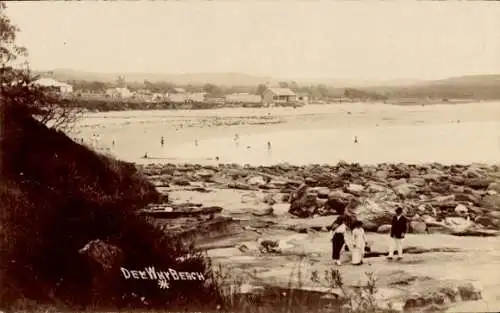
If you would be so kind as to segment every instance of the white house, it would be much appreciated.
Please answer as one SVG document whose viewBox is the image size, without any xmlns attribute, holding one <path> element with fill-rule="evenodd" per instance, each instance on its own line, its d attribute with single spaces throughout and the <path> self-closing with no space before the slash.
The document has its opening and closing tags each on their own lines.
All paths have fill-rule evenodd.
<svg viewBox="0 0 500 313">
<path fill-rule="evenodd" d="M 297 102 L 301 105 L 307 105 L 309 102 L 309 96 L 307 94 L 299 93 L 301 94 L 297 94 Z"/>
<path fill-rule="evenodd" d="M 59 82 L 51 78 L 41 78 L 35 81 L 34 80 L 34 84 L 40 86 L 40 87 L 44 87 L 56 90 L 62 94 L 68 94 L 73 92 L 73 87 L 67 83 Z"/>
<path fill-rule="evenodd" d="M 225 96 L 225 102 L 229 104 L 240 104 L 238 103 L 256 104 L 261 103 L 262 99 L 263 98 L 259 95 L 246 93 L 234 93 Z"/>
<path fill-rule="evenodd" d="M 205 100 L 206 93 L 204 92 L 196 92 L 188 94 L 188 100 L 194 102 L 204 102 Z"/>
<path fill-rule="evenodd" d="M 106 95 L 112 98 L 116 98 L 121 99 L 130 98 L 134 95 L 133 94 L 128 88 L 124 87 L 118 87 L 114 88 L 110 88 L 106 90 Z"/>
<path fill-rule="evenodd" d="M 188 94 L 186 93 L 169 93 L 167 97 L 167 98 L 170 102 L 177 103 L 185 103 L 188 99 Z"/>
<path fill-rule="evenodd" d="M 160 93 L 153 93 L 152 98 L 153 101 L 161 101 L 165 100 L 166 96 L 166 94 Z"/>
<path fill-rule="evenodd" d="M 263 104 L 267 106 L 278 105 L 294 105 L 297 101 L 297 95 L 291 89 L 287 88 L 267 88 L 263 94 Z"/>
</svg>

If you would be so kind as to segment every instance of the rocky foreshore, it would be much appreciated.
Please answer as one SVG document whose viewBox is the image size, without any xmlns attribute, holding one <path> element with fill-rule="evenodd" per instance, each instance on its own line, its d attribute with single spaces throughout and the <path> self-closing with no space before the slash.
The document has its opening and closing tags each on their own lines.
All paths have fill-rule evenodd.
<svg viewBox="0 0 500 313">
<path fill-rule="evenodd" d="M 371 166 L 340 163 L 336 165 L 293 166 L 286 164 L 256 167 L 225 164 L 211 166 L 190 164 L 152 164 L 140 167 L 141 172 L 149 178 L 164 195 L 163 203 L 152 204 L 140 212 L 166 231 L 195 240 L 196 248 L 211 251 L 212 259 L 246 275 L 251 268 L 256 273 L 247 279 L 254 285 L 269 285 L 285 289 L 291 274 L 282 271 L 304 257 L 321 269 L 329 266 L 329 228 L 338 214 L 347 214 L 362 221 L 367 231 L 372 250 L 367 256 L 372 270 L 381 277 L 382 297 L 402 310 L 409 308 L 443 307 L 457 301 L 481 299 L 481 291 L 470 283 L 470 279 L 455 279 L 456 274 L 443 275 L 439 271 L 443 266 L 461 268 L 463 258 L 470 258 L 484 250 L 477 264 L 488 266 L 499 260 L 490 247 L 500 228 L 500 169 L 497 165 L 383 164 Z M 397 206 L 403 207 L 410 221 L 408 245 L 404 250 L 410 257 L 398 267 L 383 262 L 379 257 L 388 254 L 385 240 L 394 211 Z M 345 267 L 346 285 L 356 287 L 365 269 L 360 271 L 353 267 Z M 264 238 L 277 243 L 279 252 L 263 249 L 259 244 Z M 414 277 L 396 284 L 384 282 L 390 277 L 408 277 Z M 449 290 L 465 290 L 472 295 L 449 296 Z M 437 281 L 450 281 L 450 287 L 441 288 Z M 302 286 L 311 290 L 317 287 Z M 477 272 L 470 267 L 470 273 Z"/>
<path fill-rule="evenodd" d="M 488 236 L 495 235 L 500 226 L 500 170 L 498 166 L 480 165 L 454 165 L 448 166 L 437 164 L 416 165 L 398 164 L 382 164 L 374 166 L 364 166 L 340 163 L 334 166 L 326 165 L 293 166 L 284 164 L 273 166 L 256 167 L 233 165 L 205 166 L 199 165 L 149 165 L 142 167 L 142 171 L 161 189 L 181 189 L 202 193 L 212 192 L 219 189 L 231 189 L 247 191 L 257 191 L 263 194 L 262 204 L 268 206 L 258 212 L 254 209 L 253 215 L 272 215 L 274 205 L 288 205 L 289 216 L 308 219 L 347 213 L 362 221 L 367 231 L 385 232 L 389 229 L 388 225 L 397 206 L 403 207 L 411 220 L 410 229 L 413 233 L 444 232 L 459 235 L 479 235 Z M 171 218 L 184 216 L 205 215 L 211 216 L 229 209 L 210 205 L 203 207 L 201 203 L 184 204 L 154 205 L 161 208 L 156 214 Z"/>
</svg>

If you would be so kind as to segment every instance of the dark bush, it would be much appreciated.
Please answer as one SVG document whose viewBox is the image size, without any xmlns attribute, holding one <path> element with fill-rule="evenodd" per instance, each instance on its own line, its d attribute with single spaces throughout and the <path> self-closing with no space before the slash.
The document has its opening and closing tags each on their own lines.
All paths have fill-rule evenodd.
<svg viewBox="0 0 500 313">
<path fill-rule="evenodd" d="M 63 308 L 74 308 L 113 309 L 131 307 L 154 307 L 171 308 L 189 304 L 209 305 L 219 300 L 214 288 L 202 281 L 173 281 L 167 291 L 160 289 L 155 281 L 131 280 L 118 279 L 107 285 L 106 297 L 100 296 L 98 303 L 91 293 L 95 286 L 92 279 L 97 273 L 86 257 L 79 252 L 88 242 L 97 239 L 120 248 L 124 255 L 123 267 L 130 269 L 141 269 L 147 266 L 154 266 L 159 270 L 171 268 L 181 271 L 200 272 L 210 278 L 210 263 L 204 255 L 196 254 L 184 261 L 176 258 L 192 254 L 193 250 L 179 239 L 169 236 L 135 213 L 137 209 L 158 200 L 160 196 L 153 186 L 139 175 L 133 165 L 100 155 L 74 142 L 63 133 L 47 127 L 29 116 L 18 114 L 4 108 L 0 141 L 1 153 L 0 200 L 1 205 L 0 224 L 0 277 L 1 281 L 0 304 L 2 309 L 16 309 L 21 301 L 31 300 L 40 305 L 45 304 Z"/>
</svg>

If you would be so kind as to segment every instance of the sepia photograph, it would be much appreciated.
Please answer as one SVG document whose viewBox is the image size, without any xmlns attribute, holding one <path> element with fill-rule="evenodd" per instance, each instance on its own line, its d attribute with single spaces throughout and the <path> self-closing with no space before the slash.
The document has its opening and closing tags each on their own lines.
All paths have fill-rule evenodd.
<svg viewBox="0 0 500 313">
<path fill-rule="evenodd" d="M 0 1 L 0 312 L 94 312 L 313 313 L 500 312 L 500 2 L 462 1 Z"/>
</svg>

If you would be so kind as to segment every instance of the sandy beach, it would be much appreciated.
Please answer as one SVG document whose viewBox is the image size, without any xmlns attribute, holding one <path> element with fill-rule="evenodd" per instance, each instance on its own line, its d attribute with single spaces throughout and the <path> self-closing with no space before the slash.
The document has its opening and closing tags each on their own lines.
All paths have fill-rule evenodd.
<svg viewBox="0 0 500 313">
<path fill-rule="evenodd" d="M 311 269 L 322 271 L 331 266 L 328 227 L 338 215 L 327 205 L 332 201 L 357 201 L 353 212 L 371 227 L 368 236 L 374 252 L 362 269 L 345 264 L 341 270 L 348 286 L 357 286 L 364 271 L 373 271 L 380 279 L 379 302 L 393 305 L 400 310 L 438 306 L 440 311 L 496 311 L 500 308 L 498 288 L 499 277 L 492 274 L 500 261 L 498 250 L 498 193 L 500 150 L 500 103 L 475 103 L 471 104 L 424 106 L 392 106 L 377 104 L 359 104 L 259 109 L 225 109 L 209 111 L 137 111 L 90 114 L 80 121 L 73 136 L 119 158 L 137 163 L 146 176 L 168 197 L 168 202 L 156 205 L 156 211 L 188 214 L 190 218 L 157 218 L 160 227 L 177 231 L 190 231 L 200 249 L 205 249 L 216 263 L 231 267 L 234 273 L 246 275 L 250 289 L 260 286 L 286 287 L 295 264 L 304 258 L 308 265 L 303 275 L 310 275 Z M 405 207 L 415 227 L 406 240 L 407 256 L 401 264 L 387 264 L 388 235 L 382 229 L 398 204 Z M 280 242 L 281 254 L 258 255 L 256 238 L 267 238 Z M 288 198 L 302 182 L 309 186 L 299 213 L 292 212 Z M 449 297 L 441 295 L 448 289 L 468 291 L 467 295 Z M 361 168 L 334 166 L 339 161 L 361 164 Z M 307 282 L 302 288 L 318 288 Z M 424 164 L 412 167 L 402 163 Z M 162 135 L 165 140 L 164 146 L 159 145 Z M 336 199 L 339 192 L 343 195 L 343 200 Z M 234 141 L 235 134 L 239 134 L 239 142 Z M 330 164 L 317 167 L 309 164 Z M 401 163 L 392 167 L 386 163 Z M 266 148 L 269 140 L 273 148 Z M 468 164 L 448 166 L 442 164 Z M 344 260 L 349 263 L 349 253 Z M 353 142 L 355 135 L 360 142 Z M 147 152 L 148 159 L 141 158 Z"/>
</svg>

